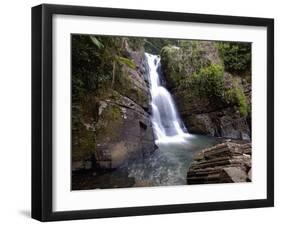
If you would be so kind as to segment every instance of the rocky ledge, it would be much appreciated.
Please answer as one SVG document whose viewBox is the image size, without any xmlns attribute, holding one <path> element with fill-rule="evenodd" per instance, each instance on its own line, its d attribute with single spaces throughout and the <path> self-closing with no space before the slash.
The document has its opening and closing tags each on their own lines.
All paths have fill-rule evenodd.
<svg viewBox="0 0 281 226">
<path fill-rule="evenodd" d="M 251 182 L 251 143 L 245 143 L 241 144 L 231 141 L 226 141 L 228 142 L 221 143 L 206 149 L 202 150 L 195 155 L 192 163 L 188 171 L 187 176 L 187 184 L 203 184 L 222 183 L 245 182 Z"/>
</svg>

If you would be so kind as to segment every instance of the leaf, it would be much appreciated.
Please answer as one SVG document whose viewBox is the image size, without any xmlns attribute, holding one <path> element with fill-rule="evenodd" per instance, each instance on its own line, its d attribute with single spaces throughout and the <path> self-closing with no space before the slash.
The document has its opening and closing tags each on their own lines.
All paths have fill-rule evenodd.
<svg viewBox="0 0 281 226">
<path fill-rule="evenodd" d="M 123 57 L 119 56 L 116 56 L 116 59 L 119 64 L 121 64 L 126 65 L 132 69 L 135 69 L 136 67 L 136 65 L 134 61 L 128 58 Z"/>
<path fill-rule="evenodd" d="M 104 45 L 94 36 L 90 36 L 90 37 L 92 41 L 99 49 L 104 48 Z"/>
</svg>

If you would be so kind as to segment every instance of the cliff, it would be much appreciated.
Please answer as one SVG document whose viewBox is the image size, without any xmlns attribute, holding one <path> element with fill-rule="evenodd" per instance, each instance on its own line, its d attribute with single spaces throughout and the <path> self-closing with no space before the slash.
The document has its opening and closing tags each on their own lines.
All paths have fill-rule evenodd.
<svg viewBox="0 0 281 226">
<path fill-rule="evenodd" d="M 175 100 L 181 116 L 190 133 L 196 133 L 228 138 L 251 140 L 251 98 L 250 49 L 250 45 L 237 43 L 227 44 L 220 42 L 216 43 L 207 41 L 183 41 L 177 46 L 169 45 L 162 48 L 161 53 L 161 63 L 167 86 L 172 94 Z"/>
<path fill-rule="evenodd" d="M 149 106 L 150 98 L 145 66 L 144 51 L 142 47 L 132 39 L 124 38 L 118 38 L 86 36 L 81 36 L 77 35 L 72 37 L 73 46 L 72 55 L 73 62 L 72 77 L 72 88 L 73 92 L 72 107 L 73 111 L 72 118 L 72 170 L 91 169 L 95 168 L 106 169 L 113 169 L 125 164 L 129 160 L 139 156 L 147 155 L 155 149 L 152 127 L 149 117 Z"/>
</svg>

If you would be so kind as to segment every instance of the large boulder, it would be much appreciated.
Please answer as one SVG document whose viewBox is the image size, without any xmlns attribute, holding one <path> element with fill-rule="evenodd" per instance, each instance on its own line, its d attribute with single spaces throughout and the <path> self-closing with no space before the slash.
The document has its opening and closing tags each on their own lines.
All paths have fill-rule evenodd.
<svg viewBox="0 0 281 226">
<path fill-rule="evenodd" d="M 98 133 L 97 140 L 97 145 L 95 153 L 95 157 L 98 165 L 98 167 L 107 169 L 116 168 L 125 163 L 129 160 L 136 157 L 142 157 L 150 154 L 155 149 L 153 135 L 152 126 L 149 118 L 149 114 L 140 106 L 130 99 L 121 95 L 116 92 L 112 97 L 100 102 L 100 119 L 96 125 Z"/>
<path fill-rule="evenodd" d="M 193 161 L 188 171 L 187 176 L 187 184 L 201 184 L 222 183 L 226 183 L 247 182 L 251 181 L 251 144 L 247 143 L 241 144 L 233 142 L 223 142 L 225 143 L 218 144 L 214 146 L 200 151 L 194 156 Z"/>
</svg>

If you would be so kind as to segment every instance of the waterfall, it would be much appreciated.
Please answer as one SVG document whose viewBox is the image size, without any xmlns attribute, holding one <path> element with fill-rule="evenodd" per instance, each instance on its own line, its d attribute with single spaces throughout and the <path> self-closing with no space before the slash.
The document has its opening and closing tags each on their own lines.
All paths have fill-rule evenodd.
<svg viewBox="0 0 281 226">
<path fill-rule="evenodd" d="M 161 85 L 161 75 L 159 70 L 161 66 L 160 61 L 160 57 L 152 54 L 145 53 L 149 68 L 150 87 L 150 91 L 152 100 L 151 103 L 152 111 L 152 115 L 151 122 L 152 120 L 153 129 L 156 140 L 156 145 L 187 142 L 186 138 L 191 136 L 187 131 L 179 117 L 175 104 L 171 95 L 165 87 Z"/>
</svg>

